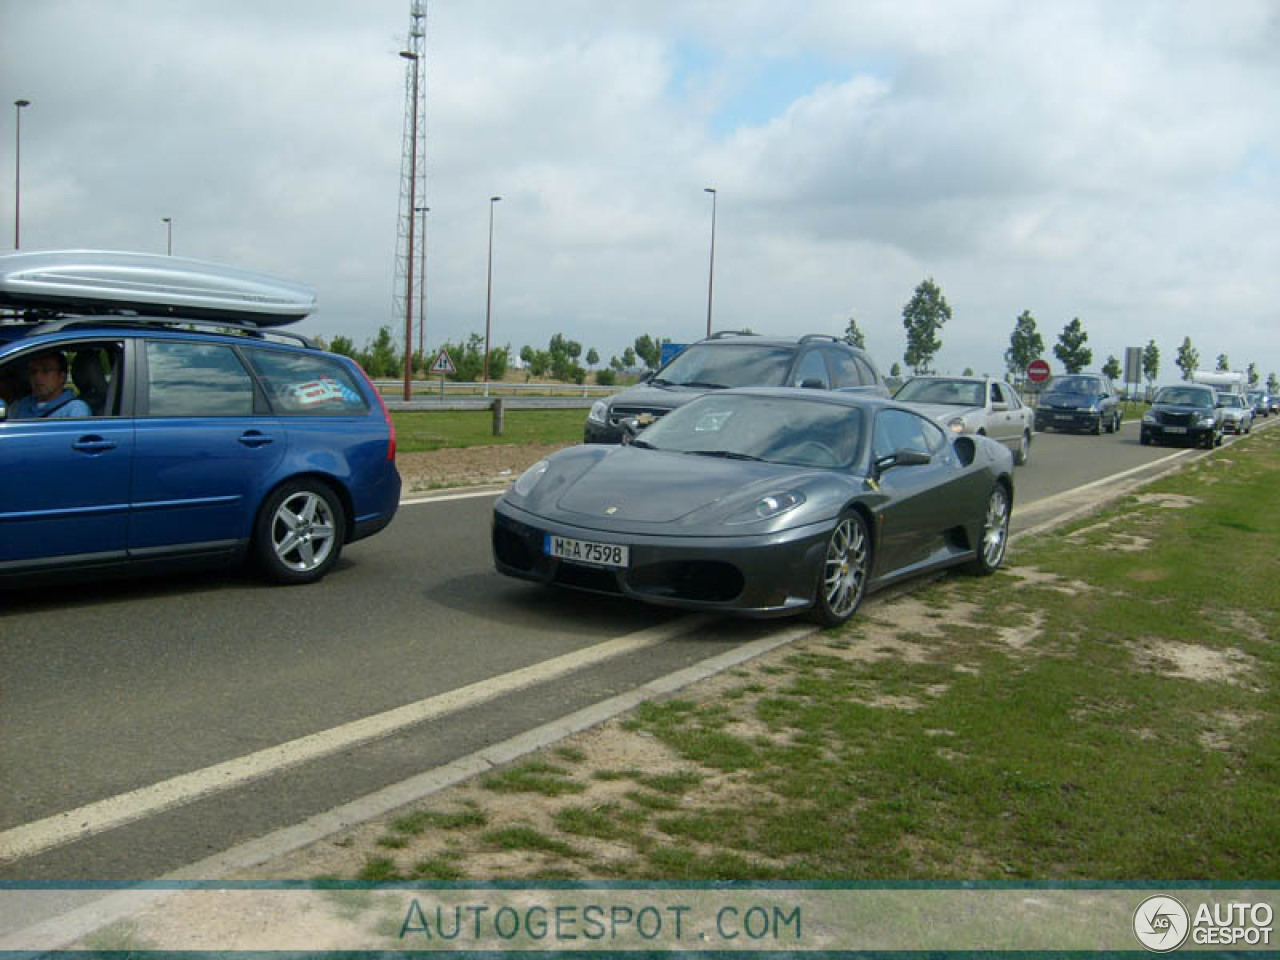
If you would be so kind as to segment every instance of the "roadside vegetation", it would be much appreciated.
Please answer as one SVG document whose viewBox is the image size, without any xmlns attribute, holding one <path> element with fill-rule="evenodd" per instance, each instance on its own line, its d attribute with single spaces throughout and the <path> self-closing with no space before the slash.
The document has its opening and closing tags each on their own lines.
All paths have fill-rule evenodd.
<svg viewBox="0 0 1280 960">
<path fill-rule="evenodd" d="M 1103 512 L 1013 548 L 1006 569 L 986 580 L 951 575 L 906 596 L 871 604 L 843 629 L 823 632 L 431 799 L 374 828 L 350 879 L 978 880 L 1263 880 L 1280 872 L 1280 698 L 1280 611 L 1275 603 L 1280 547 L 1280 430 L 1269 429 L 1204 457 Z"/>
<path fill-rule="evenodd" d="M 587 409 L 556 409 L 552 410 L 515 410 L 504 413 L 504 430 L 501 436 L 493 436 L 493 414 L 488 411 L 396 411 L 391 414 L 396 430 L 398 451 L 405 453 L 498 444 L 560 444 L 581 442 Z"/>
</svg>

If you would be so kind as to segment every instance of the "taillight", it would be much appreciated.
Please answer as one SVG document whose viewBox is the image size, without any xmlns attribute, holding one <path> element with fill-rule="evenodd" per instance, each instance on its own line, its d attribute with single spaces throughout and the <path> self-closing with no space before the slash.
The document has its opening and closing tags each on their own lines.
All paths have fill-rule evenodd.
<svg viewBox="0 0 1280 960">
<path fill-rule="evenodd" d="M 396 454 L 396 435 L 394 423 L 385 402 L 373 381 L 360 365 L 356 363 L 357 367 L 375 396 L 381 408 L 389 434 L 386 456 L 386 461 L 394 461 Z"/>
</svg>

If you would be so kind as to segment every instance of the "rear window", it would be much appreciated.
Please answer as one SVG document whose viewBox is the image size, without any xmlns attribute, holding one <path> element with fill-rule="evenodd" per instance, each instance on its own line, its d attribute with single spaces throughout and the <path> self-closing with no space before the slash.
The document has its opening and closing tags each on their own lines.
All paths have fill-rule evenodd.
<svg viewBox="0 0 1280 960">
<path fill-rule="evenodd" d="M 263 384 L 274 410 L 278 413 L 307 416 L 344 415 L 367 412 L 368 407 L 347 368 L 338 361 L 328 357 L 257 349 L 246 350 L 250 364 Z"/>
</svg>

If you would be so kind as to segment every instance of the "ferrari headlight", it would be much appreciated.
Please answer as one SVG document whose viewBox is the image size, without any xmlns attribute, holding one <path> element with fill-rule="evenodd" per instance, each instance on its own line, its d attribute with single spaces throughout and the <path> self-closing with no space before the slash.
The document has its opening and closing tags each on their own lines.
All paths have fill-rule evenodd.
<svg viewBox="0 0 1280 960">
<path fill-rule="evenodd" d="M 741 524 L 758 522 L 774 518 L 795 508 L 805 502 L 804 494 L 797 491 L 785 491 L 761 497 L 750 506 L 734 514 L 725 521 L 728 524 Z"/>
<path fill-rule="evenodd" d="M 518 478 L 513 486 L 513 491 L 520 496 L 527 496 L 535 487 L 549 467 L 549 461 L 541 460 L 529 468 Z"/>
<path fill-rule="evenodd" d="M 959 434 L 965 432 L 965 422 L 963 418 L 957 417 L 948 421 L 947 426 L 951 432 Z"/>
</svg>

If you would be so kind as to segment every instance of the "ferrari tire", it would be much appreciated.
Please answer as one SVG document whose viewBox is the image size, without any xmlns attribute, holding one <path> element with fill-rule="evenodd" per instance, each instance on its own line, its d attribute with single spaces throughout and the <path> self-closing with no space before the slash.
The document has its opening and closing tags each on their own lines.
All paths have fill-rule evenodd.
<svg viewBox="0 0 1280 960">
<path fill-rule="evenodd" d="M 814 619 L 824 627 L 834 627 L 847 622 L 855 613 L 865 594 L 870 568 L 870 540 L 866 523 L 860 514 L 851 511 L 842 514 L 828 538 L 818 579 L 813 614 Z"/>
<path fill-rule="evenodd" d="M 280 485 L 263 503 L 256 522 L 253 549 L 259 565 L 267 578 L 281 584 L 305 584 L 321 580 L 338 560 L 343 544 L 345 528 L 345 513 L 342 503 L 332 489 L 322 482 L 311 480 L 296 480 Z"/>
<path fill-rule="evenodd" d="M 1001 565 L 1007 549 L 1011 511 L 1011 503 L 1008 491 L 1003 484 L 997 483 L 990 494 L 982 522 L 982 528 L 974 559 L 969 565 L 970 572 L 983 576 L 993 574 Z"/>
</svg>

